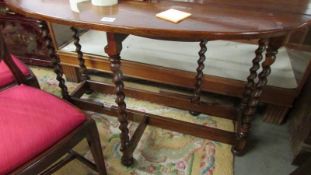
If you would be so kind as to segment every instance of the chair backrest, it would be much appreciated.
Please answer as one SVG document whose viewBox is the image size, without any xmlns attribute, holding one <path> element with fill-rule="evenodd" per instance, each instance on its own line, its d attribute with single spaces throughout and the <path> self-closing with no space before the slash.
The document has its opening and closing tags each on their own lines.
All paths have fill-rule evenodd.
<svg viewBox="0 0 311 175">
<path fill-rule="evenodd" d="M 3 61 L 7 65 L 9 69 L 12 73 L 14 76 L 17 83 L 19 84 L 23 83 L 26 79 L 26 77 L 24 75 L 15 63 L 12 58 L 11 54 L 10 54 L 5 42 L 4 38 L 1 32 L 0 33 L 0 62 Z"/>
</svg>

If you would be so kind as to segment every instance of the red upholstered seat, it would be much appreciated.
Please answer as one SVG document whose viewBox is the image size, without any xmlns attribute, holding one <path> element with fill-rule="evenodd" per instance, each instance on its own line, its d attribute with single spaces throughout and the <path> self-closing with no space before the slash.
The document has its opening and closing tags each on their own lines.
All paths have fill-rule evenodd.
<svg viewBox="0 0 311 175">
<path fill-rule="evenodd" d="M 54 96 L 35 88 L 24 85 L 20 85 L 1 91 L 0 92 L 0 175 L 6 174 L 20 166 L 50 147 L 80 125 L 86 120 L 85 115 L 78 109 Z"/>
<path fill-rule="evenodd" d="M 0 87 L 13 82 L 15 79 L 12 73 L 7 66 L 4 61 L 1 61 L 0 64 Z M 31 75 L 28 69 L 18 58 L 13 55 L 12 56 L 12 57 L 14 61 L 18 67 L 22 72 L 25 76 Z"/>
</svg>

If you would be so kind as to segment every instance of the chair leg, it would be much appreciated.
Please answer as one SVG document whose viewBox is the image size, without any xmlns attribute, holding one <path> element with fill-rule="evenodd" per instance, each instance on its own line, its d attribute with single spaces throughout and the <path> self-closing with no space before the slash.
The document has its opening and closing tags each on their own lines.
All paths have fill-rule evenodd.
<svg viewBox="0 0 311 175">
<path fill-rule="evenodd" d="M 88 135 L 87 136 L 87 140 L 91 151 L 95 162 L 97 167 L 98 173 L 101 175 L 107 175 L 106 170 L 103 154 L 100 142 L 99 134 L 95 123 L 93 120 L 92 123 L 90 126 L 89 130 L 90 130 Z"/>
</svg>

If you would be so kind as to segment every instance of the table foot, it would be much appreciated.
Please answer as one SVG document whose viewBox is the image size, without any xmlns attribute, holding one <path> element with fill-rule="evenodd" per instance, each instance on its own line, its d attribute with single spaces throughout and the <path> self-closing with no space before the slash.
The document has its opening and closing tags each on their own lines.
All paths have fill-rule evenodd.
<svg viewBox="0 0 311 175">
<path fill-rule="evenodd" d="M 247 141 L 246 139 L 244 140 L 242 140 L 238 141 L 238 143 L 232 146 L 231 150 L 234 155 L 238 156 L 242 156 L 246 153 L 246 149 Z"/>
<path fill-rule="evenodd" d="M 89 89 L 86 89 L 85 93 L 89 95 L 93 93 L 94 91 L 92 89 L 88 88 Z"/>
<path fill-rule="evenodd" d="M 121 162 L 123 165 L 128 167 L 133 165 L 134 163 L 134 158 L 132 157 L 126 157 L 124 154 L 121 159 Z"/>
<path fill-rule="evenodd" d="M 193 116 L 197 116 L 201 114 L 200 112 L 190 111 L 188 112 Z"/>
</svg>

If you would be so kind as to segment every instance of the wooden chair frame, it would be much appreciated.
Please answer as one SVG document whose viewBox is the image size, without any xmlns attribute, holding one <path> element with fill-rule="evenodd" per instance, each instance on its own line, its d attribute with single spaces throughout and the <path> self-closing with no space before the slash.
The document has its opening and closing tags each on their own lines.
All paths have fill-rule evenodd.
<svg viewBox="0 0 311 175">
<path fill-rule="evenodd" d="M 23 82 L 23 84 L 24 84 L 40 89 L 40 86 L 38 81 L 36 77 L 32 71 L 28 68 L 28 69 L 30 73 L 30 75 L 26 77 L 25 78 Z M 16 84 L 16 82 L 12 82 L 10 83 L 5 85 L 1 87 L 0 86 L 0 90 L 6 88 L 13 86 L 17 85 Z"/>
<path fill-rule="evenodd" d="M 106 172 L 104 160 L 98 132 L 95 121 L 89 117 L 87 117 L 86 121 L 79 126 L 66 136 L 57 143 L 30 161 L 26 163 L 9 174 L 31 175 L 36 174 L 50 174 L 54 172 L 72 160 L 77 159 L 84 163 L 88 166 L 94 170 L 98 171 L 100 175 L 106 175 Z M 21 84 L 25 82 L 29 79 L 24 76 L 12 59 L 5 44 L 2 34 L 0 32 L 0 58 L 7 64 L 9 68 L 12 72 L 16 80 L 16 84 Z M 96 165 L 79 154 L 72 150 L 82 139 L 86 138 L 95 161 Z M 66 154 L 69 154 L 63 158 L 62 158 Z M 5 87 L 9 88 L 10 86 Z M 61 158 L 63 159 L 59 160 Z"/>
<path fill-rule="evenodd" d="M 39 155 L 34 159 L 20 167 L 10 174 L 22 174 L 20 175 L 37 174 L 46 175 L 51 174 L 59 169 L 71 161 L 75 159 L 80 161 L 92 169 L 99 172 L 100 175 L 106 175 L 105 165 L 103 157 L 101 153 L 102 152 L 101 145 L 99 139 L 99 135 L 96 127 L 96 123 L 92 119 L 88 117 L 84 123 L 69 134 L 52 147 Z M 90 147 L 93 156 L 95 161 L 96 165 L 74 151 L 71 149 L 79 143 L 79 142 L 86 138 Z M 67 154 L 63 159 L 62 157 Z M 53 166 L 49 165 L 53 164 Z"/>
<path fill-rule="evenodd" d="M 38 81 L 36 77 L 32 71 L 32 70 L 27 67 L 28 71 L 30 74 L 24 78 L 22 83 L 36 88 L 40 89 L 40 86 Z M 14 81 L 10 83 L 0 87 L 0 91 L 3 87 L 4 88 L 16 85 L 16 81 L 15 83 Z"/>
</svg>

